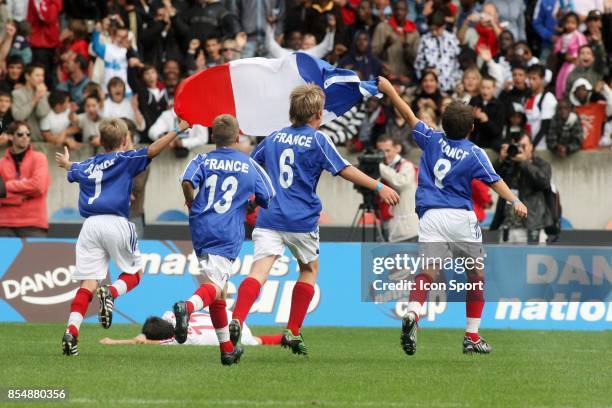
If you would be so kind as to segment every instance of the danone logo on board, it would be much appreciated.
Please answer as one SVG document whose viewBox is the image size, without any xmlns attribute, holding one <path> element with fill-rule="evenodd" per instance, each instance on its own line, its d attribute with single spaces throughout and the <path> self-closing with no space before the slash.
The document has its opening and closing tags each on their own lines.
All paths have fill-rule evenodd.
<svg viewBox="0 0 612 408">
<path fill-rule="evenodd" d="M 1 293 L 1 298 L 17 311 L 25 320 L 35 322 L 46 322 L 57 321 L 58 316 L 65 316 L 69 304 L 72 300 L 79 284 L 71 279 L 71 274 L 74 270 L 75 254 L 73 243 L 51 242 L 31 242 L 23 240 L 21 250 L 0 281 Z M 88 315 L 94 314 L 97 307 L 97 302 L 95 307 L 90 307 Z"/>
</svg>

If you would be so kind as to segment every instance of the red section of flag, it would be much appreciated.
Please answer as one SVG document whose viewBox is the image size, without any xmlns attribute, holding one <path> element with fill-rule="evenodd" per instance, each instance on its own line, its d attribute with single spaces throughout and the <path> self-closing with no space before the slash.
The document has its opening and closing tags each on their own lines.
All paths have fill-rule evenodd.
<svg viewBox="0 0 612 408">
<path fill-rule="evenodd" d="M 193 75 L 183 81 L 179 86 L 176 93 L 174 103 L 174 109 L 177 115 L 192 125 L 197 124 L 210 127 L 215 117 L 221 114 L 230 114 L 236 117 L 236 111 L 230 73 L 230 67 L 228 63 L 222 65 L 210 68 Z"/>
</svg>

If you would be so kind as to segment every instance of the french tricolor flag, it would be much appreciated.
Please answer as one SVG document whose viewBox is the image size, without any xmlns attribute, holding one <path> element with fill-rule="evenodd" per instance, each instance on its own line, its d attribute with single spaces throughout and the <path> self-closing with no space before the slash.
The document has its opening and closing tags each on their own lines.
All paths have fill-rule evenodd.
<svg viewBox="0 0 612 408">
<path fill-rule="evenodd" d="M 364 96 L 370 97 L 378 94 L 376 81 L 361 81 L 353 71 L 335 68 L 326 62 L 303 53 L 297 52 L 280 59 L 252 58 L 238 60 L 204 70 L 184 80 L 178 88 L 175 98 L 174 109 L 178 116 L 190 123 L 211 126 L 215 117 L 221 114 L 231 114 L 236 117 L 244 134 L 256 136 L 266 136 L 274 131 L 290 125 L 289 116 L 289 95 L 296 86 L 314 82 L 324 90 L 326 97 L 323 124 L 348 111 L 351 107 L 362 100 Z"/>
</svg>

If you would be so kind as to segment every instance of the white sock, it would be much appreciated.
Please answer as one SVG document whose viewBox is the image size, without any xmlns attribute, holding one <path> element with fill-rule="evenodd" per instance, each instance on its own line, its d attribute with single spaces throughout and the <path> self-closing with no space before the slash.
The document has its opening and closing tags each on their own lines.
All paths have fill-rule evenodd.
<svg viewBox="0 0 612 408">
<path fill-rule="evenodd" d="M 481 318 L 472 318 L 468 317 L 467 319 L 466 330 L 467 333 L 478 333 L 479 325 L 480 327 Z"/>
<path fill-rule="evenodd" d="M 69 316 L 68 322 L 68 326 L 73 325 L 78 329 L 76 330 L 80 330 L 80 326 L 83 320 L 83 316 L 80 313 L 76 312 L 71 312 Z"/>
<path fill-rule="evenodd" d="M 408 307 L 407 309 L 408 313 L 412 312 L 413 313 L 417 319 L 419 319 L 422 307 L 421 303 L 417 301 L 411 301 L 408 303 Z"/>
<path fill-rule="evenodd" d="M 201 297 L 197 295 L 193 295 L 188 301 L 192 303 L 194 307 L 193 312 L 201 310 L 204 308 L 203 301 Z"/>
<path fill-rule="evenodd" d="M 121 296 L 127 293 L 127 284 L 121 279 L 116 280 L 111 286 L 113 286 L 116 290 L 118 294 L 118 296 Z"/>
<path fill-rule="evenodd" d="M 230 340 L 229 328 L 227 324 L 225 327 L 216 329 L 215 330 L 218 340 L 220 344 L 224 343 Z"/>
</svg>

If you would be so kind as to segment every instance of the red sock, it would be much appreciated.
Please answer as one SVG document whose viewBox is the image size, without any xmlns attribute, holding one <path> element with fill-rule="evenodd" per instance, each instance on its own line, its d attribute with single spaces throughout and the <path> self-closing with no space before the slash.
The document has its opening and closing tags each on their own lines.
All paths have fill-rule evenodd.
<svg viewBox="0 0 612 408">
<path fill-rule="evenodd" d="M 298 281 L 295 285 L 293 289 L 290 313 L 287 327 L 294 335 L 298 335 L 306 315 L 309 306 L 315 292 L 315 287 L 307 283 Z"/>
<path fill-rule="evenodd" d="M 283 335 L 281 332 L 280 334 L 272 335 L 262 335 L 258 337 L 262 340 L 262 345 L 277 345 L 281 344 L 281 340 Z"/>
<path fill-rule="evenodd" d="M 134 274 L 122 273 L 119 277 L 114 283 L 109 286 L 109 289 L 113 298 L 116 298 L 127 293 L 138 285 L 140 281 L 140 274 L 136 273 Z"/>
<path fill-rule="evenodd" d="M 69 320 L 68 321 L 67 329 L 75 338 L 78 337 L 79 333 L 80 326 L 83 319 L 86 314 L 88 307 L 93 297 L 93 293 L 85 288 L 81 288 L 77 290 L 77 291 L 73 300 L 71 304 Z"/>
<path fill-rule="evenodd" d="M 233 319 L 239 320 L 241 324 L 244 322 L 251 308 L 259 295 L 261 284 L 255 278 L 247 277 L 241 284 L 239 288 L 235 307 L 233 313 Z"/>
<path fill-rule="evenodd" d="M 215 301 L 216 295 L 216 288 L 213 284 L 207 283 L 208 284 L 203 284 L 195 291 L 193 296 L 186 302 L 188 311 L 189 313 L 193 313 L 194 310 L 200 310 L 210 305 Z"/>
<path fill-rule="evenodd" d="M 211 320 L 219 341 L 221 352 L 233 352 L 233 345 L 230 340 L 226 307 L 226 303 L 225 300 L 218 299 L 210 304 L 209 309 Z"/>
<path fill-rule="evenodd" d="M 417 321 L 420 317 L 420 313 L 421 309 L 427 298 L 428 290 L 424 288 L 425 283 L 430 285 L 433 281 L 430 275 L 425 273 L 421 273 L 416 276 L 414 280 L 415 286 L 414 290 L 411 290 L 409 296 L 408 312 L 413 312 L 417 319 Z"/>
<path fill-rule="evenodd" d="M 467 320 L 466 335 L 470 337 L 473 341 L 478 341 L 479 337 L 478 332 L 483 309 L 485 304 L 484 297 L 484 289 L 471 289 L 467 291 L 466 298 L 466 316 Z M 468 282 L 472 284 L 481 282 L 484 286 L 484 279 L 481 277 L 475 276 L 477 277 L 468 277 Z"/>
</svg>

